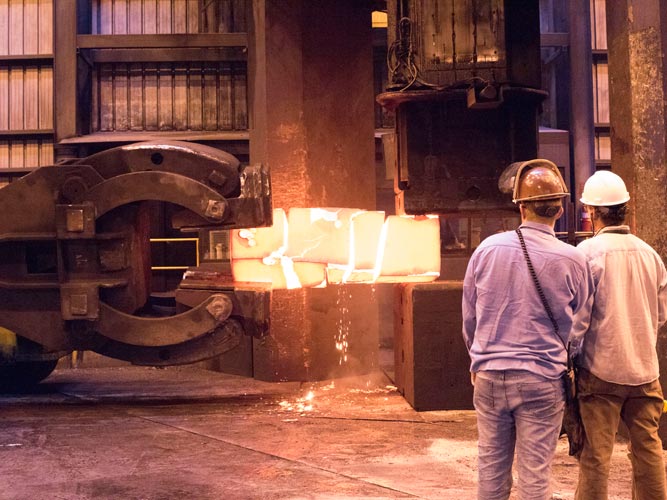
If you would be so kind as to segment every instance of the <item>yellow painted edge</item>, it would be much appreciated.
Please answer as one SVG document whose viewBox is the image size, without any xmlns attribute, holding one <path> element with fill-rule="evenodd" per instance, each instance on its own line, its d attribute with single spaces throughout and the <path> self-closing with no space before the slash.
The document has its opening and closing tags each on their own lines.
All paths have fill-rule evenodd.
<svg viewBox="0 0 667 500">
<path fill-rule="evenodd" d="M 17 335 L 12 331 L 2 327 L 0 327 L 0 353 L 8 355 L 11 355 L 14 351 L 17 345 Z"/>
</svg>

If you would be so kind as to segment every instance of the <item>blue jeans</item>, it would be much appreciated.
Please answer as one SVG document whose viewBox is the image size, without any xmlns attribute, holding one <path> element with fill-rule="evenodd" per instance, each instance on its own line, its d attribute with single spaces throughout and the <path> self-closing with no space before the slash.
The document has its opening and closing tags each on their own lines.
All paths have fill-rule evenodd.
<svg viewBox="0 0 667 500">
<path fill-rule="evenodd" d="M 515 449 L 517 453 L 518 497 L 523 500 L 551 499 L 550 487 L 551 465 L 561 428 L 564 408 L 564 388 L 562 379 L 552 380 L 521 369 L 502 371 L 481 371 L 477 373 L 474 390 L 474 404 L 477 414 L 478 436 L 478 500 L 505 500 L 509 498 L 512 485 L 512 468 Z"/>
</svg>

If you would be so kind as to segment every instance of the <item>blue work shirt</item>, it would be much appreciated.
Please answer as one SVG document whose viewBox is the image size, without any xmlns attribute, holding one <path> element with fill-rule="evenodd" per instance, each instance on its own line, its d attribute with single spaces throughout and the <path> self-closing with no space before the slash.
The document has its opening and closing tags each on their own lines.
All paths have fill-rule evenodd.
<svg viewBox="0 0 667 500">
<path fill-rule="evenodd" d="M 463 336 L 471 358 L 471 372 L 486 370 L 526 370 L 551 379 L 559 378 L 566 369 L 567 356 L 564 346 L 572 335 L 580 339 L 589 326 L 594 296 L 594 286 L 590 269 L 583 253 L 574 247 L 558 240 L 551 226 L 532 222 L 524 222 L 521 227 L 530 258 L 544 293 L 559 326 L 560 338 L 556 336 L 553 326 L 540 299 L 526 263 L 517 234 L 513 231 L 493 235 L 483 241 L 473 254 L 469 262 L 464 281 L 462 310 L 463 314 Z"/>
</svg>

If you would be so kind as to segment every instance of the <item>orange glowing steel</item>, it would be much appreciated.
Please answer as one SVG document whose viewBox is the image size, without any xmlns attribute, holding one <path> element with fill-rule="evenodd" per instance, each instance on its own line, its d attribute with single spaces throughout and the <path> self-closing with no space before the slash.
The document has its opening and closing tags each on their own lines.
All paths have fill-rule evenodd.
<svg viewBox="0 0 667 500">
<path fill-rule="evenodd" d="M 439 221 L 438 217 L 429 215 L 420 217 L 390 216 L 385 223 L 380 241 L 374 276 L 374 280 L 380 282 L 433 281 L 438 277 L 440 270 L 440 248 Z"/>
<path fill-rule="evenodd" d="M 437 216 L 391 216 L 385 219 L 384 212 L 342 208 L 292 208 L 287 215 L 283 209 L 274 209 L 274 226 L 267 228 L 233 230 L 231 241 L 232 273 L 236 281 L 264 282 L 271 283 L 273 288 L 290 288 L 324 286 L 329 284 L 419 281 L 434 281 L 440 274 L 440 253 L 439 222 Z"/>
</svg>

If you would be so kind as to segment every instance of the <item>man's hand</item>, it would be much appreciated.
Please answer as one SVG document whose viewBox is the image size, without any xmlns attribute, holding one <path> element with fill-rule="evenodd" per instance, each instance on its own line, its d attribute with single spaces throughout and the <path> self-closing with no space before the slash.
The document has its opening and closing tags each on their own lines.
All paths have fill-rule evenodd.
<svg viewBox="0 0 667 500">
<path fill-rule="evenodd" d="M 471 372 L 471 383 L 474 387 L 475 383 L 476 377 L 476 372 Z"/>
</svg>

